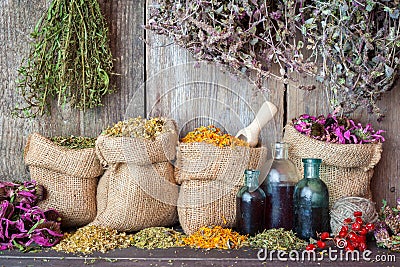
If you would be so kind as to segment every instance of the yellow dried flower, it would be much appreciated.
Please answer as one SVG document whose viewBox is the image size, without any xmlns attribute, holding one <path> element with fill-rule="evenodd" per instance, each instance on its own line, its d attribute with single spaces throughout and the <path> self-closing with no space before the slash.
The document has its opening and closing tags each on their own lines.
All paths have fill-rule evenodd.
<svg viewBox="0 0 400 267">
<path fill-rule="evenodd" d="M 52 248 L 57 251 L 62 251 L 68 253 L 77 253 L 90 254 L 96 251 L 104 252 L 118 248 L 126 248 L 132 246 L 133 235 L 124 233 L 125 232 L 120 233 L 113 229 L 99 226 L 89 225 L 78 229 L 75 233 L 66 233 L 60 243 Z"/>
<path fill-rule="evenodd" d="M 206 127 L 204 126 L 197 128 L 193 131 L 188 133 L 185 137 L 180 140 L 184 143 L 203 142 L 211 144 L 219 147 L 236 146 L 244 146 L 248 147 L 249 146 L 247 142 L 228 134 L 224 134 L 221 130 L 213 125 L 211 125 Z"/>
<path fill-rule="evenodd" d="M 193 248 L 215 249 L 232 249 L 239 248 L 247 244 L 248 237 L 240 234 L 228 228 L 224 228 L 220 226 L 207 226 L 205 227 L 201 227 L 198 231 L 187 237 L 183 237 L 183 242 L 187 245 Z"/>
<path fill-rule="evenodd" d="M 162 133 L 167 131 L 164 126 L 166 119 L 158 117 L 146 119 L 140 117 L 133 118 L 127 119 L 129 120 L 120 121 L 112 127 L 108 127 L 103 133 L 104 135 L 118 137 L 127 137 L 138 138 L 153 139 Z"/>
</svg>

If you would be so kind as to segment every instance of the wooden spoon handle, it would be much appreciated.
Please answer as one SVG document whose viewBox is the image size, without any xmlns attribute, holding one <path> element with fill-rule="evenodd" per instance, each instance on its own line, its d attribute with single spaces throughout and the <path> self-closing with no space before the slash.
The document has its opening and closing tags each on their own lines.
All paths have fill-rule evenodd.
<svg viewBox="0 0 400 267">
<path fill-rule="evenodd" d="M 256 116 L 252 123 L 250 124 L 254 125 L 251 127 L 257 128 L 260 130 L 273 118 L 277 111 L 277 107 L 272 103 L 268 101 L 266 101 L 261 107 L 256 115 Z"/>
</svg>

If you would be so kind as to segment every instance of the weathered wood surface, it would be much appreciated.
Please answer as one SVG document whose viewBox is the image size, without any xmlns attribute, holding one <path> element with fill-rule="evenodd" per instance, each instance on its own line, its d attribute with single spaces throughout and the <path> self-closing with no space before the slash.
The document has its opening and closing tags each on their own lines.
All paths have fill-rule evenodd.
<svg viewBox="0 0 400 267">
<path fill-rule="evenodd" d="M 144 44 L 141 40 L 143 33 L 142 25 L 144 21 L 144 1 L 135 1 L 103 0 L 99 1 L 102 9 L 110 28 L 111 49 L 115 58 L 115 72 L 120 75 L 112 77 L 112 82 L 117 86 L 118 91 L 112 95 L 106 96 L 104 100 L 104 106 L 92 110 L 82 111 L 72 110 L 68 107 L 64 110 L 54 105 L 51 116 L 32 120 L 26 119 L 15 119 L 10 114 L 12 110 L 21 99 L 16 92 L 15 80 L 17 79 L 17 70 L 28 51 L 29 34 L 50 2 L 49 0 L 32 1 L 28 0 L 15 1 L 11 0 L 1 0 L 0 5 L 0 93 L 1 100 L 0 111 L 0 180 L 13 180 L 28 179 L 28 174 L 23 163 L 22 153 L 27 136 L 33 132 L 39 132 L 47 136 L 62 135 L 76 135 L 97 136 L 106 126 L 124 118 L 125 111 L 131 101 L 137 108 L 137 115 L 144 115 L 144 97 L 143 92 L 136 92 L 144 80 Z"/>
<path fill-rule="evenodd" d="M 232 77 L 229 73 L 224 73 L 219 67 L 205 63 L 196 64 L 191 56 L 183 49 L 172 44 L 167 38 L 144 32 L 141 26 L 145 23 L 146 10 L 153 1 L 125 0 L 100 0 L 101 7 L 110 27 L 111 46 L 115 59 L 115 70 L 119 75 L 113 77 L 112 81 L 117 87 L 117 92 L 105 98 L 103 107 L 84 112 L 54 107 L 51 116 L 33 120 L 11 118 L 10 112 L 21 99 L 16 92 L 15 82 L 21 61 L 28 51 L 29 34 L 50 0 L 27 1 L 0 0 L 0 180 L 28 179 L 28 173 L 23 163 L 22 152 L 27 136 L 36 131 L 46 135 L 98 135 L 104 127 L 128 116 L 166 115 L 178 120 L 181 136 L 197 126 L 213 123 L 233 133 L 250 123 L 258 109 L 266 99 L 277 105 L 279 110 L 273 121 L 268 124 L 261 134 L 262 144 L 267 145 L 281 138 L 283 126 L 286 121 L 303 113 L 320 114 L 329 112 L 328 100 L 322 86 L 313 91 L 301 91 L 293 85 L 285 86 L 282 82 L 271 79 L 265 83 L 266 92 L 257 91 L 246 79 Z M 363 112 L 354 115 L 364 123 L 373 122 L 374 126 L 387 131 L 382 160 L 376 168 L 372 183 L 375 200 L 380 201 L 383 197 L 393 203 L 400 190 L 399 179 L 399 121 L 396 115 L 400 112 L 398 88 L 384 96 L 380 104 L 386 111 L 387 116 L 383 123 L 377 123 Z M 305 78 L 304 83 L 315 83 L 313 78 Z M 150 46 L 145 46 L 142 39 L 146 39 Z"/>
</svg>

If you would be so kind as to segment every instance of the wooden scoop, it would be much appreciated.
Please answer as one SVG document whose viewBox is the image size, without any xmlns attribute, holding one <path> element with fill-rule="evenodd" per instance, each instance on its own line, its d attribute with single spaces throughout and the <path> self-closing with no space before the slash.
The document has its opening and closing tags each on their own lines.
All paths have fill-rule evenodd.
<svg viewBox="0 0 400 267">
<path fill-rule="evenodd" d="M 261 129 L 265 126 L 267 122 L 271 120 L 273 118 L 277 111 L 277 107 L 275 105 L 268 101 L 266 101 L 261 107 L 256 115 L 255 119 L 254 119 L 250 125 L 243 129 L 239 130 L 236 136 L 236 137 L 246 141 L 248 142 L 250 147 L 254 147 L 258 144 L 258 140 Z"/>
</svg>

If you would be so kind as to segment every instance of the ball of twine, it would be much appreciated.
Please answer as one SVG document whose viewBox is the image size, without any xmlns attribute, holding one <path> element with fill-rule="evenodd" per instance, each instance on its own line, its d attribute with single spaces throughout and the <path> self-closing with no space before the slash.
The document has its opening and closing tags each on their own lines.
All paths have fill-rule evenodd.
<svg viewBox="0 0 400 267">
<path fill-rule="evenodd" d="M 342 197 L 335 202 L 330 212 L 331 216 L 331 222 L 330 220 L 331 229 L 334 234 L 338 233 L 343 225 L 343 220 L 350 217 L 354 219 L 353 213 L 356 211 L 362 211 L 362 220 L 367 223 L 372 222 L 370 223 L 375 223 L 378 219 L 378 214 L 375 208 L 375 203 L 368 199 L 359 197 Z"/>
</svg>

